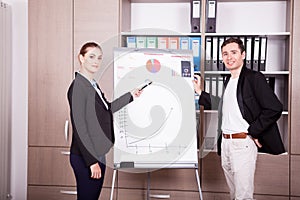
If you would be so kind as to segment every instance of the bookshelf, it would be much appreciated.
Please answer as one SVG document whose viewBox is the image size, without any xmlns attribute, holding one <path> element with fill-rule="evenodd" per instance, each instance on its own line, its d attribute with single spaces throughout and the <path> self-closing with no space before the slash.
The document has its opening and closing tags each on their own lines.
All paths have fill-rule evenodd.
<svg viewBox="0 0 300 200">
<path fill-rule="evenodd" d="M 202 77 L 209 76 L 221 77 L 230 73 L 225 70 L 216 70 L 206 69 L 207 54 L 206 50 L 207 46 L 206 42 L 207 38 L 211 38 L 240 37 L 252 39 L 262 37 L 267 38 L 265 61 L 265 69 L 261 71 L 267 77 L 273 77 L 275 80 L 274 89 L 276 94 L 284 105 L 284 113 L 288 116 L 289 98 L 288 90 L 290 81 L 290 58 L 289 54 L 291 46 L 291 0 L 269 0 L 265 1 L 249 0 L 217 0 L 216 25 L 216 33 L 209 33 L 202 31 L 206 29 L 206 13 L 207 1 L 201 0 L 201 33 L 191 33 L 190 22 L 190 2 L 186 0 L 167 1 L 143 0 L 140 1 L 136 0 L 130 2 L 130 8 L 131 14 L 127 19 L 123 19 L 127 25 L 127 30 L 121 28 L 121 46 L 126 47 L 126 38 L 131 37 L 157 37 L 200 38 L 200 63 L 194 64 L 201 66 L 194 71 L 201 73 Z M 206 112 L 198 112 L 205 115 Z M 288 131 L 284 131 L 288 136 Z M 288 144 L 286 143 L 286 147 L 288 150 Z M 252 13 L 255 9 L 255 14 Z M 198 62 L 198 60 L 193 61 Z"/>
<path fill-rule="evenodd" d="M 211 33 L 205 32 L 206 28 L 206 13 L 207 1 L 202 0 L 201 15 L 201 33 L 191 33 L 190 28 L 190 1 L 184 0 L 166 0 L 162 1 L 154 0 L 132 0 L 126 7 L 127 11 L 130 6 L 130 13 L 127 17 L 122 19 L 122 23 L 127 26 L 121 26 L 121 38 L 120 46 L 126 46 L 126 37 L 130 36 L 185 37 L 201 37 L 200 67 L 199 71 L 202 77 L 211 76 L 221 76 L 228 75 L 229 71 L 217 70 L 205 70 L 206 54 L 206 38 L 212 37 L 225 37 L 229 36 L 238 37 L 267 37 L 267 46 L 265 70 L 261 71 L 266 77 L 275 77 L 274 91 L 284 106 L 284 110 L 278 123 L 287 152 L 287 154 L 281 156 L 276 162 L 276 158 L 269 157 L 269 155 L 258 155 L 262 158 L 279 165 L 275 177 L 273 181 L 280 181 L 285 174 L 289 174 L 289 166 L 291 123 L 291 116 L 290 112 L 291 102 L 291 72 L 292 60 L 291 56 L 292 48 L 293 24 L 294 0 L 217 0 L 216 27 L 216 33 Z M 204 192 L 207 191 L 212 196 L 216 198 L 221 197 L 214 193 L 222 193 L 227 192 L 226 184 L 222 175 L 208 174 L 206 170 L 209 168 L 219 172 L 217 157 L 212 153 L 200 158 L 203 187 Z M 217 110 L 208 111 L 201 108 L 195 112 L 202 122 L 199 125 L 200 142 L 205 143 L 205 137 L 216 137 L 217 123 Z M 255 193 L 274 195 L 289 195 L 286 185 L 289 185 L 289 179 L 283 179 L 282 188 L 272 186 L 271 183 L 265 183 L 268 179 L 265 174 L 258 173 L 257 183 L 264 185 Z M 151 18 L 148 12 L 154 13 L 153 9 L 160 6 L 164 8 L 165 4 L 169 4 L 168 15 L 173 16 L 176 14 L 175 20 L 170 20 L 165 14 L 159 10 L 155 13 L 155 17 Z M 266 169 L 269 167 L 259 162 L 257 163 Z M 211 179 L 217 180 L 217 185 L 212 183 Z M 207 153 L 216 151 L 209 149 Z M 144 9 L 148 9 L 146 13 Z M 181 9 L 181 13 L 177 11 Z"/>
</svg>

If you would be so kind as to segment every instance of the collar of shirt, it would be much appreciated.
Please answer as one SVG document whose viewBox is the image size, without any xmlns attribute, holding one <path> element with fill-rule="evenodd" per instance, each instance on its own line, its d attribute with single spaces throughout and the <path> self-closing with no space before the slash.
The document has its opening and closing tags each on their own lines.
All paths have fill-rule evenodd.
<svg viewBox="0 0 300 200">
<path fill-rule="evenodd" d="M 97 86 L 97 82 L 93 79 L 90 81 L 92 85 L 95 89 L 102 101 L 106 108 L 107 110 L 108 108 L 108 106 L 102 95 L 101 91 L 100 90 Z"/>
</svg>

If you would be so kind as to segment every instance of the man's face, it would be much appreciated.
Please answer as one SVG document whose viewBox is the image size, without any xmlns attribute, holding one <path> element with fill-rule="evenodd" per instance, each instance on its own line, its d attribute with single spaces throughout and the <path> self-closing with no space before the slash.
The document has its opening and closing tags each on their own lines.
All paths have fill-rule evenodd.
<svg viewBox="0 0 300 200">
<path fill-rule="evenodd" d="M 245 50 L 242 54 L 237 43 L 230 43 L 228 44 L 222 48 L 222 58 L 224 63 L 226 67 L 229 71 L 238 69 L 242 67 L 245 57 Z"/>
</svg>

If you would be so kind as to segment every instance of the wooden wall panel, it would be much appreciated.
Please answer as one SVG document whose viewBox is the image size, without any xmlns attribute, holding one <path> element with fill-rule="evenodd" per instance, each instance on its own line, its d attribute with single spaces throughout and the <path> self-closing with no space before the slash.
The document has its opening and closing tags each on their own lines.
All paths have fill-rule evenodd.
<svg viewBox="0 0 300 200">
<path fill-rule="evenodd" d="M 125 188 L 142 189 L 146 189 L 147 187 L 147 173 L 130 172 L 118 171 L 118 187 L 121 188 Z"/>
<path fill-rule="evenodd" d="M 50 200 L 75 200 L 77 199 L 76 194 L 76 187 L 64 187 L 46 186 L 29 186 L 28 188 L 27 199 L 30 200 L 39 200 L 43 199 Z M 99 200 L 106 200 L 110 199 L 110 192 L 111 192 L 110 188 L 103 188 L 101 194 L 99 198 Z M 115 193 L 113 200 L 117 200 L 117 196 Z"/>
<path fill-rule="evenodd" d="M 149 198 L 152 199 L 163 199 L 182 200 L 199 200 L 199 193 L 197 192 L 185 191 L 181 191 L 155 190 L 151 190 L 150 193 L 150 195 L 159 195 L 170 196 L 170 198 Z M 147 199 L 147 192 L 146 190 L 142 190 L 124 189 L 119 189 L 118 194 L 118 200 L 136 200 Z"/>
<path fill-rule="evenodd" d="M 29 186 L 28 188 L 27 195 L 27 199 L 30 200 L 39 200 L 43 199 L 52 200 L 75 200 L 77 199 L 75 194 L 73 193 L 76 192 L 76 188 L 74 187 L 62 187 L 42 186 Z M 71 194 L 66 194 L 69 193 Z"/>
<path fill-rule="evenodd" d="M 255 193 L 258 194 L 283 195 L 289 195 L 289 155 L 276 155 L 262 154 L 258 154 L 257 164 L 255 178 Z"/>
<path fill-rule="evenodd" d="M 29 147 L 28 156 L 29 154 L 28 160 L 30 161 L 28 165 L 28 185 L 43 185 L 64 186 L 75 186 L 75 177 L 69 161 L 69 155 L 65 154 L 70 150 L 67 148 L 62 148 L 40 147 Z"/>
<path fill-rule="evenodd" d="M 292 155 L 291 158 L 291 195 L 295 196 L 299 196 L 300 198 L 300 155 Z"/>
<path fill-rule="evenodd" d="M 113 48 L 118 47 L 119 41 L 119 15 L 120 11 L 119 6 L 119 0 L 88 0 L 88 4 L 86 0 L 75 0 L 74 3 L 74 62 L 75 70 L 79 70 L 79 64 L 77 56 L 80 48 L 85 42 L 90 41 L 94 41 L 100 44 L 103 50 L 103 61 L 99 72 L 96 78 L 105 94 L 106 98 L 111 100 L 113 95 Z"/>
<path fill-rule="evenodd" d="M 219 200 L 230 199 L 230 197 L 229 193 L 213 192 L 204 192 L 203 195 L 203 199 L 208 200 Z"/>
<path fill-rule="evenodd" d="M 286 195 L 289 195 L 289 163 L 287 155 L 277 156 L 268 155 L 264 154 L 259 154 L 258 156 L 256 172 L 255 177 L 255 193 L 258 194 Z M 223 170 L 221 167 L 221 158 L 215 153 L 211 153 L 203 158 L 202 185 L 203 191 L 212 192 L 229 192 L 223 172 Z M 271 174 L 265 172 L 272 172 L 273 175 L 269 175 Z"/>
<path fill-rule="evenodd" d="M 203 195 L 203 199 L 208 200 L 219 200 L 230 199 L 230 197 L 229 193 L 214 193 L 204 192 Z M 256 200 L 289 200 L 289 197 L 287 196 L 281 196 L 265 195 L 256 195 L 255 193 L 254 198 Z"/>
<path fill-rule="evenodd" d="M 300 118 L 300 114 L 299 110 L 300 104 L 299 98 L 300 100 L 300 94 L 299 90 L 300 86 L 300 35 L 300 28 L 299 23 L 295 23 L 300 21 L 300 3 L 298 0 L 294 0 L 294 15 L 293 20 L 294 20 L 292 40 L 292 59 L 291 78 L 292 82 L 291 87 L 291 107 L 290 111 L 291 119 L 291 153 L 294 154 L 300 154 L 300 144 L 299 146 L 300 138 L 300 122 L 299 124 Z"/>
<path fill-rule="evenodd" d="M 118 189 L 117 195 L 117 199 L 120 200 L 139 200 L 146 199 L 146 192 L 145 190 L 141 190 L 135 189 L 137 190 L 131 189 Z"/>
<path fill-rule="evenodd" d="M 153 171 L 150 176 L 151 182 L 151 189 L 174 190 L 181 190 L 198 191 L 198 188 L 195 169 L 160 169 L 162 170 Z"/>
<path fill-rule="evenodd" d="M 64 131 L 65 121 L 69 119 L 68 105 L 66 93 L 72 79 L 72 73 L 73 69 L 72 62 L 72 48 L 73 44 L 72 37 L 73 33 L 72 20 L 73 13 L 72 8 L 72 0 L 50 0 L 30 0 L 28 3 L 29 9 L 28 13 L 29 17 L 29 72 L 28 85 L 29 89 L 28 110 L 29 114 L 28 118 L 29 122 L 29 136 L 28 140 L 29 146 L 69 146 L 69 142 L 65 142 L 65 136 Z"/>
<path fill-rule="evenodd" d="M 103 182 L 103 187 L 107 187 L 111 188 L 112 184 L 113 172 L 113 151 L 111 150 L 106 156 L 106 169 L 104 183 Z M 116 187 L 116 184 L 115 185 Z"/>
<path fill-rule="evenodd" d="M 226 182 L 222 167 L 221 166 L 221 157 L 216 154 L 218 153 L 212 152 L 205 156 L 202 160 L 202 185 L 203 191 L 214 192 L 229 192 Z"/>
</svg>

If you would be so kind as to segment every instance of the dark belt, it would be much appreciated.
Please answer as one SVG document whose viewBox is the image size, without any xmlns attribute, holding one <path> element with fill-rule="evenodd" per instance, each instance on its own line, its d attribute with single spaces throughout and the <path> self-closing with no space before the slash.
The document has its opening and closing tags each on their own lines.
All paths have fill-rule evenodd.
<svg viewBox="0 0 300 200">
<path fill-rule="evenodd" d="M 226 134 L 223 133 L 223 137 L 226 139 L 231 139 L 229 138 L 236 139 L 243 139 L 247 137 L 247 133 L 243 132 L 240 133 Z"/>
</svg>

